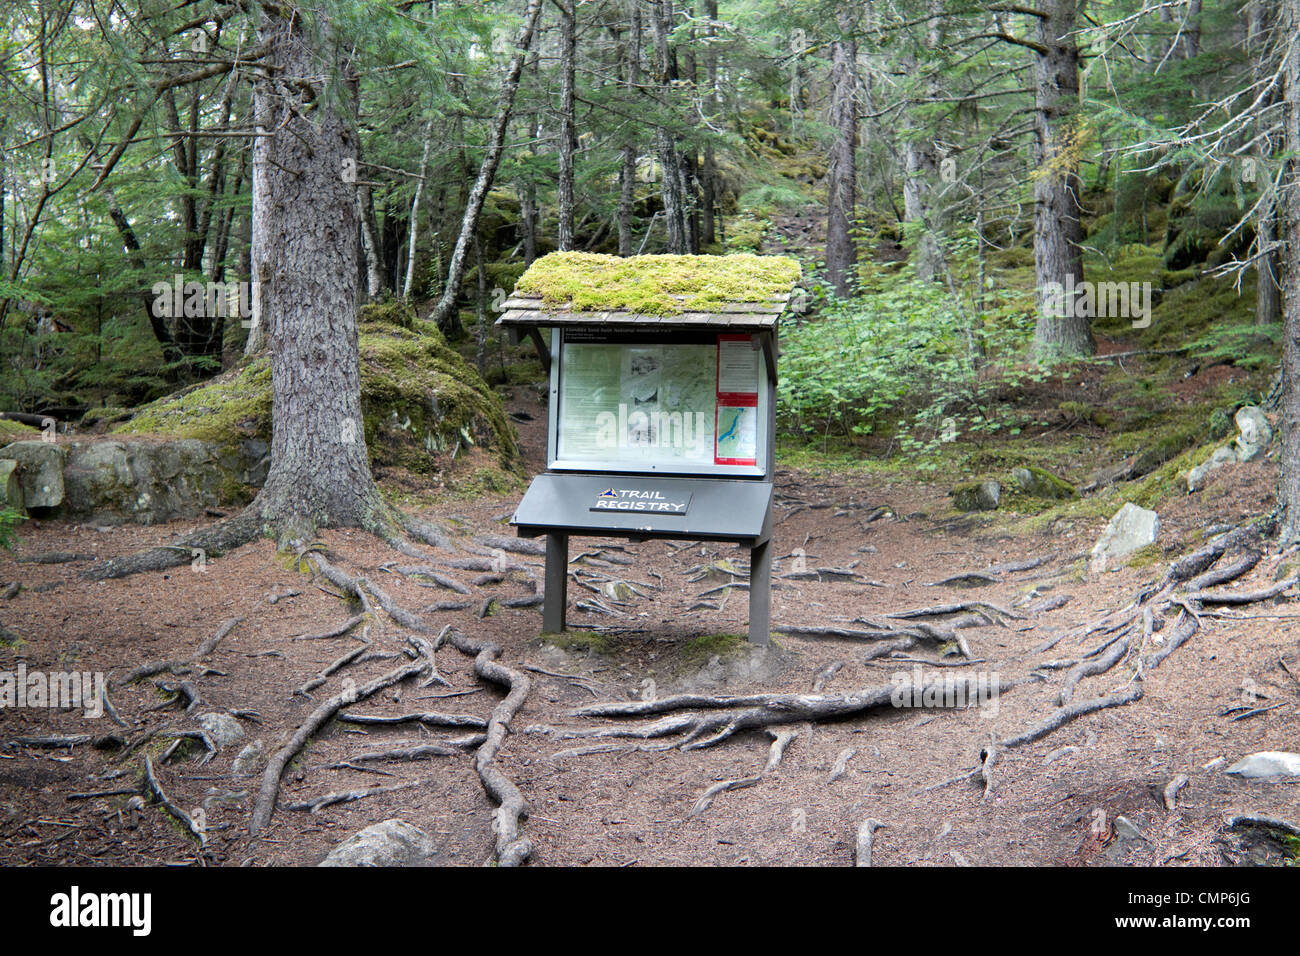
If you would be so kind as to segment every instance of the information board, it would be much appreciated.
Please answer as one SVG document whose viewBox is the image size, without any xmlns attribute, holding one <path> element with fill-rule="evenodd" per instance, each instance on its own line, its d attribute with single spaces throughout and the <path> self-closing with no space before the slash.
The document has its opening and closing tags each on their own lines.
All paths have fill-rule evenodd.
<svg viewBox="0 0 1300 956">
<path fill-rule="evenodd" d="M 766 378 L 761 353 L 749 335 L 686 332 L 660 339 L 638 333 L 568 330 L 560 333 L 556 366 L 558 400 L 552 414 L 554 467 L 636 472 L 754 474 L 760 471 L 766 424 Z"/>
</svg>

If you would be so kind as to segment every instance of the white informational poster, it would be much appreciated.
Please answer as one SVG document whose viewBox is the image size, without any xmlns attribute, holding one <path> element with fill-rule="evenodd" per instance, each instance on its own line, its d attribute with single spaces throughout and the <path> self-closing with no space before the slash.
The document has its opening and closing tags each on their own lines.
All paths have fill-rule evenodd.
<svg viewBox="0 0 1300 956">
<path fill-rule="evenodd" d="M 758 405 L 760 352 L 749 335 L 718 335 L 717 407 L 714 464 L 732 466 L 753 466 L 757 464 L 758 450 Z"/>
<path fill-rule="evenodd" d="M 712 464 L 715 411 L 715 346 L 708 344 L 641 345 L 566 343 L 562 356 L 557 455 L 560 460 L 643 467 L 651 463 L 665 471 L 676 465 L 705 466 Z"/>
<path fill-rule="evenodd" d="M 697 335 L 689 342 L 657 343 L 627 335 L 567 334 L 560 352 L 560 391 L 556 417 L 555 459 L 560 466 L 695 473 L 757 468 L 760 442 L 767 441 L 759 417 L 762 354 L 749 335 Z"/>
</svg>

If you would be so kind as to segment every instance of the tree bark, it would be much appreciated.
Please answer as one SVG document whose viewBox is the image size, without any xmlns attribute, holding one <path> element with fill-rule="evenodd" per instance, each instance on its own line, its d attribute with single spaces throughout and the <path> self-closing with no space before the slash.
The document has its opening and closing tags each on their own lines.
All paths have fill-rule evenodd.
<svg viewBox="0 0 1300 956">
<path fill-rule="evenodd" d="M 1040 356 L 1056 355 L 1071 356 L 1092 355 L 1095 351 L 1090 316 L 1076 306 L 1073 294 L 1062 301 L 1051 293 L 1052 282 L 1068 288 L 1072 277 L 1075 289 L 1080 289 L 1083 279 L 1081 248 L 1082 237 L 1077 118 L 1079 103 L 1079 56 L 1074 36 L 1077 0 L 1048 0 L 1041 5 L 1046 16 L 1037 19 L 1037 49 L 1034 55 L 1035 102 L 1034 243 L 1038 312 L 1034 345 Z M 1059 302 L 1064 307 L 1055 310 L 1051 307 Z"/>
<path fill-rule="evenodd" d="M 1280 410 L 1282 421 L 1282 444 L 1279 501 L 1282 511 L 1281 543 L 1285 547 L 1300 541 L 1300 44 L 1285 45 L 1284 82 L 1284 130 L 1286 155 L 1283 181 L 1283 218 L 1286 242 L 1284 248 L 1285 265 L 1283 323 L 1282 391 Z M 1283 36 L 1294 37 L 1300 30 L 1300 0 L 1282 0 L 1280 23 Z"/>
<path fill-rule="evenodd" d="M 656 140 L 661 168 L 661 194 L 667 228 L 667 251 L 672 254 L 686 254 L 689 250 L 688 216 L 685 191 L 682 176 L 682 157 L 677 147 L 675 133 L 665 125 L 656 129 Z M 672 100 L 674 84 L 678 78 L 676 56 L 669 39 L 673 14 L 671 0 L 650 0 L 651 24 L 654 43 L 656 77 L 665 100 Z"/>
<path fill-rule="evenodd" d="M 264 314 L 275 318 L 267 330 L 271 353 L 273 399 L 271 465 L 267 480 L 248 510 L 285 540 L 310 541 L 318 527 L 357 526 L 377 531 L 387 526 L 389 515 L 370 473 L 360 403 L 360 376 L 356 314 L 358 218 L 355 181 L 359 139 L 356 131 L 357 81 L 345 44 L 335 43 L 329 19 L 320 12 L 308 21 L 293 7 L 264 8 L 259 31 L 272 50 L 277 70 L 257 82 L 258 111 L 273 134 L 262 139 L 261 189 L 257 191 L 257 238 L 253 254 Z M 325 90 L 320 63 L 338 63 L 340 75 L 334 92 Z"/>
<path fill-rule="evenodd" d="M 575 117 L 576 23 L 575 0 L 559 0 L 561 15 L 560 69 L 561 77 L 558 184 L 557 189 L 558 223 L 558 246 L 561 251 L 571 251 L 574 247 L 574 157 L 576 145 Z"/>
<path fill-rule="evenodd" d="M 431 142 L 432 128 L 432 118 L 425 125 L 421 163 L 417 182 L 412 202 L 409 226 L 409 237 L 405 279 L 403 285 L 402 298 L 407 300 L 411 297 L 414 278 L 414 265 L 416 257 L 416 248 L 418 233 L 418 214 L 425 180 L 428 170 L 428 160 Z"/>
<path fill-rule="evenodd" d="M 701 180 L 701 193 L 702 219 L 701 244 L 706 247 L 717 242 L 716 222 L 718 198 L 717 168 L 714 143 L 710 140 L 705 144 Z M 705 98 L 705 107 L 712 122 L 719 112 L 718 81 L 718 59 L 716 45 L 718 10 L 717 0 L 705 0 L 704 11 L 707 22 L 706 31 L 707 43 L 705 53 L 705 80 L 707 87 Z"/>
<path fill-rule="evenodd" d="M 523 26 L 516 40 L 516 51 L 512 58 L 498 98 L 497 113 L 490 128 L 483 160 L 476 180 L 469 193 L 459 235 L 450 259 L 444 293 L 430 316 L 440 329 L 448 328 L 456 310 L 456 304 L 464 274 L 466 257 L 476 232 L 481 211 L 502 156 L 505 136 L 523 68 L 542 7 L 542 0 L 528 0 Z"/>
<path fill-rule="evenodd" d="M 625 142 L 621 150 L 620 181 L 620 193 L 616 216 L 618 231 L 618 254 L 623 257 L 631 256 L 633 252 L 633 220 L 638 150 L 636 144 L 630 140 Z M 629 100 L 634 97 L 641 82 L 642 30 L 642 20 L 639 0 L 630 0 L 630 25 L 625 57 L 625 84 Z"/>
<path fill-rule="evenodd" d="M 831 124 L 834 134 L 828 173 L 828 208 L 826 266 L 827 277 L 837 295 L 844 296 L 851 294 L 856 263 L 856 251 L 851 233 L 855 218 L 857 122 L 856 89 L 856 43 L 852 35 L 852 23 L 847 13 L 840 12 L 837 17 L 840 36 L 831 46 Z"/>
<path fill-rule="evenodd" d="M 907 137 L 904 154 L 904 217 L 918 236 L 915 258 L 916 273 L 922 280 L 931 281 L 938 276 L 943 265 L 942 255 L 936 235 L 938 225 L 934 201 L 935 183 L 939 170 L 939 160 L 930 133 L 909 116 L 905 118 Z M 926 24 L 925 49 L 929 52 L 939 50 L 942 40 L 940 21 L 936 16 Z M 930 80 L 925 89 L 927 98 L 938 95 L 937 82 Z M 930 0 L 929 9 L 932 16 L 940 10 L 941 0 Z M 909 56 L 905 62 L 910 71 L 916 68 L 915 57 Z"/>
</svg>

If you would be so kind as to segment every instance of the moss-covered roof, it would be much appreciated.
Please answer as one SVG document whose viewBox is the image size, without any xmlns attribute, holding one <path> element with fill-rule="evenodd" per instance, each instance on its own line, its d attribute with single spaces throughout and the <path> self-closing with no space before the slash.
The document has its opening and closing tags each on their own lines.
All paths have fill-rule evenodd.
<svg viewBox="0 0 1300 956">
<path fill-rule="evenodd" d="M 737 303 L 768 303 L 780 296 L 788 295 L 801 276 L 799 262 L 786 257 L 740 254 L 725 256 L 651 255 L 628 257 L 576 252 L 553 253 L 536 260 L 519 281 L 514 291 L 517 296 L 539 297 L 549 306 L 567 305 L 573 311 L 623 310 L 642 315 L 670 316 L 686 312 L 706 312 Z"/>
</svg>

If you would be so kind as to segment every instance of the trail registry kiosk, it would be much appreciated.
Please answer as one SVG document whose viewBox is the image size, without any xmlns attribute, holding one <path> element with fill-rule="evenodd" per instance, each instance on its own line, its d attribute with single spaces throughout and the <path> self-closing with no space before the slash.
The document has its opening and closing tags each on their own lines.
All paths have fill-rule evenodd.
<svg viewBox="0 0 1300 956">
<path fill-rule="evenodd" d="M 534 478 L 511 520 L 521 537 L 546 536 L 543 631 L 565 631 L 569 536 L 734 541 L 750 550 L 749 641 L 767 645 L 770 635 L 773 444 L 778 323 L 799 277 L 797 264 L 787 259 L 752 256 L 642 256 L 625 259 L 559 252 L 538 260 L 520 282 L 498 321 L 517 343 L 522 333 L 532 337 L 550 370 L 547 470 Z M 598 306 L 627 300 L 626 283 L 642 286 L 639 273 L 662 275 L 671 294 L 653 300 L 657 314 Z M 544 282 L 529 282 L 534 270 L 554 272 L 567 256 L 579 270 L 583 288 L 558 304 Z M 723 287 L 739 300 L 719 303 L 716 290 L 705 308 L 682 285 L 683 272 L 707 286 L 714 270 L 725 270 L 733 281 Z M 746 292 L 745 269 L 765 273 L 758 292 Z M 549 350 L 543 345 L 539 328 L 550 328 Z"/>
</svg>

